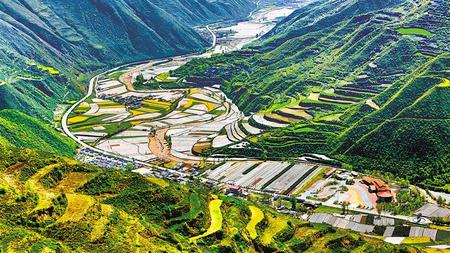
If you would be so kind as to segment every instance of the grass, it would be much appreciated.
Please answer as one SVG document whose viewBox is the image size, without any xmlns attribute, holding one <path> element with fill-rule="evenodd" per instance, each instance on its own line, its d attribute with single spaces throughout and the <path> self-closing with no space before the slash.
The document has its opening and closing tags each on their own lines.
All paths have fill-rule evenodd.
<svg viewBox="0 0 450 253">
<path fill-rule="evenodd" d="M 162 82 L 166 82 L 169 83 L 178 81 L 174 79 L 169 79 L 171 76 L 170 72 L 164 72 L 166 73 L 162 73 L 156 76 L 156 80 L 157 79 Z"/>
<path fill-rule="evenodd" d="M 306 190 L 307 189 L 314 183 L 320 179 L 323 178 L 324 174 L 326 169 L 325 168 L 321 168 L 319 172 L 316 175 L 312 177 L 299 188 L 295 193 L 296 194 L 298 194 Z"/>
<path fill-rule="evenodd" d="M 95 203 L 95 199 L 91 197 L 86 195 L 76 194 L 67 194 L 68 204 L 68 205 L 65 212 L 58 220 L 58 222 L 62 223 L 67 222 L 76 222 L 82 219 L 89 209 Z"/>
<path fill-rule="evenodd" d="M 401 28 L 397 30 L 400 34 L 405 35 L 421 35 L 426 36 L 428 37 L 433 35 L 432 33 L 427 30 L 420 28 Z"/>
<path fill-rule="evenodd" d="M 200 235 L 193 237 L 192 236 L 189 240 L 190 242 L 194 242 L 198 240 L 199 239 L 206 237 L 219 231 L 222 229 L 222 221 L 223 219 L 222 214 L 220 209 L 222 202 L 222 200 L 218 199 L 213 199 L 215 200 L 210 201 L 209 206 L 211 223 L 210 226 L 206 232 Z"/>
<path fill-rule="evenodd" d="M 254 206 L 249 206 L 249 208 L 251 212 L 251 218 L 249 222 L 246 227 L 247 231 L 249 232 L 251 240 L 252 239 L 256 239 L 257 236 L 256 225 L 260 223 L 264 218 L 264 213 L 258 208 Z"/>
<path fill-rule="evenodd" d="M 119 79 L 121 75 L 125 73 L 125 71 L 117 71 L 115 72 L 114 72 L 108 75 L 107 77 L 110 79 Z"/>
<path fill-rule="evenodd" d="M 158 178 L 150 177 L 148 178 L 147 178 L 150 182 L 154 184 L 160 186 L 158 187 L 164 188 L 168 187 L 170 185 L 166 180 Z"/>
<path fill-rule="evenodd" d="M 67 193 L 71 193 L 75 191 L 75 190 L 83 185 L 88 182 L 88 181 L 91 177 L 90 174 L 83 173 L 77 172 L 71 172 L 59 183 L 56 189 L 58 190 L 62 190 Z"/>
<path fill-rule="evenodd" d="M 59 71 L 54 68 L 49 66 L 39 65 L 38 64 L 37 68 L 43 71 L 46 71 L 52 75 L 59 75 L 60 73 Z"/>
<path fill-rule="evenodd" d="M 268 223 L 269 225 L 264 231 L 261 237 L 261 241 L 263 245 L 267 246 L 271 244 L 273 240 L 274 236 L 275 236 L 282 231 L 287 227 L 287 221 L 281 217 L 279 217 L 267 216 Z"/>
<path fill-rule="evenodd" d="M 182 215 L 174 219 L 174 221 L 178 221 L 187 219 L 190 220 L 195 219 L 202 210 L 202 208 L 200 196 L 198 193 L 192 193 L 190 196 L 190 208 L 189 212 L 185 213 Z"/>
<path fill-rule="evenodd" d="M 319 120 L 326 121 L 340 121 L 340 117 L 344 114 L 342 113 L 335 113 L 337 114 L 333 114 L 320 117 Z"/>
<path fill-rule="evenodd" d="M 102 204 L 101 207 L 101 212 L 102 216 L 93 224 L 93 228 L 90 235 L 90 239 L 91 241 L 95 241 L 99 239 L 104 235 L 106 227 L 109 221 L 109 217 L 112 213 L 113 211 L 113 207 L 109 205 L 106 205 Z"/>
</svg>

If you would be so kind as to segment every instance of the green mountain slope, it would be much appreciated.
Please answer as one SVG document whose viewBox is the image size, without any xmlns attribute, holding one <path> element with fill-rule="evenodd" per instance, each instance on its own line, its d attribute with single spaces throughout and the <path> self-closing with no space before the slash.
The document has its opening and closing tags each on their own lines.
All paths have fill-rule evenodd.
<svg viewBox="0 0 450 253">
<path fill-rule="evenodd" d="M 414 248 L 391 245 L 375 239 L 321 225 L 313 225 L 276 212 L 267 206 L 212 193 L 201 185 L 180 185 L 153 178 L 145 178 L 137 174 L 115 170 L 100 170 L 57 157 L 48 157 L 35 152 L 28 151 L 0 149 L 0 241 L 0 249 L 4 252 L 187 252 L 298 252 L 308 250 L 314 252 L 419 252 Z M 251 208 L 261 211 L 263 217 L 253 220 Z"/>
<path fill-rule="evenodd" d="M 39 150 L 47 152 L 58 153 L 63 155 L 72 156 L 75 152 L 76 145 L 71 139 L 64 137 L 49 126 L 44 124 L 40 121 L 25 114 L 14 110 L 0 110 L 0 145 L 11 147 L 18 147 Z"/>
<path fill-rule="evenodd" d="M 260 40 L 251 45 L 244 51 L 192 62 L 176 71 L 175 75 L 222 79 L 222 88 L 246 114 L 258 113 L 273 122 L 290 125 L 284 128 L 271 128 L 260 124 L 250 117 L 249 123 L 269 131 L 265 134 L 246 139 L 254 149 L 228 149 L 212 150 L 213 153 L 242 154 L 264 157 L 285 158 L 296 157 L 306 153 L 323 153 L 351 162 L 358 169 L 389 171 L 425 185 L 443 186 L 450 183 L 449 178 L 450 169 L 448 156 L 450 149 L 448 140 L 450 107 L 445 100 L 448 95 L 448 85 L 444 84 L 449 78 L 449 36 L 448 1 L 438 0 L 424 1 L 360 1 L 325 0 L 315 2 L 296 11 Z M 293 111 L 301 116 L 292 115 Z"/>
<path fill-rule="evenodd" d="M 196 0 L 192 1 L 172 1 L 146 0 L 121 0 L 117 1 L 103 0 L 98 1 L 28 0 L 7 0 L 0 3 L 0 64 L 0 108 L 16 108 L 28 114 L 50 119 L 51 111 L 60 100 L 78 97 L 84 88 L 75 80 L 80 74 L 123 63 L 156 57 L 160 57 L 203 50 L 209 43 L 195 31 L 192 27 L 223 19 L 238 18 L 245 17 L 255 6 L 251 0 L 213 1 Z M 70 86 L 69 81 L 77 84 Z M 51 71 L 50 67 L 60 72 Z"/>
</svg>

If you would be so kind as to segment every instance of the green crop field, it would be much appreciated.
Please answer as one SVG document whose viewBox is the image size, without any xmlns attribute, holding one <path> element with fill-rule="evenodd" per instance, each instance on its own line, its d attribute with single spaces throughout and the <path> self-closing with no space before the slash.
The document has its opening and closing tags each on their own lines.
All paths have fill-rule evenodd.
<svg viewBox="0 0 450 253">
<path fill-rule="evenodd" d="M 404 35 L 421 35 L 426 36 L 428 37 L 433 35 L 430 31 L 420 28 L 401 28 L 397 30 L 400 33 Z"/>
</svg>

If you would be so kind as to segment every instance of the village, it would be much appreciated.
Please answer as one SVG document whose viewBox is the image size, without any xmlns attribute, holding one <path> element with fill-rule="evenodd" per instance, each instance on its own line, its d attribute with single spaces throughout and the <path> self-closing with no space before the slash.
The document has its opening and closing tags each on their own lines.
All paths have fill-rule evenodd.
<svg viewBox="0 0 450 253">
<path fill-rule="evenodd" d="M 169 59 L 155 60 L 114 69 L 96 77 L 93 83 L 94 91 L 88 98 L 79 103 L 66 120 L 71 133 L 87 146 L 79 151 L 77 159 L 92 165 L 112 169 L 117 168 L 126 169 L 151 178 L 160 178 L 184 184 L 199 181 L 211 188 L 219 188 L 228 196 L 238 198 L 255 198 L 259 201 L 272 205 L 276 210 L 313 223 L 319 223 L 363 233 L 381 238 L 390 243 L 400 244 L 406 241 L 438 241 L 450 237 L 450 210 L 446 204 L 450 202 L 450 195 L 436 195 L 413 185 L 399 183 L 394 180 L 385 180 L 382 175 L 370 175 L 341 168 L 332 163 L 332 159 L 315 154 L 286 161 L 264 161 L 252 158 L 235 158 L 215 156 L 203 157 L 202 152 L 210 148 L 246 148 L 251 137 L 261 135 L 269 128 L 281 128 L 299 120 L 312 118 L 305 109 L 309 105 L 305 102 L 300 106 L 285 108 L 273 113 L 258 113 L 246 116 L 239 109 L 223 92 L 214 80 L 198 80 L 194 78 L 183 80 L 197 85 L 190 89 L 171 87 L 178 81 L 178 77 L 170 75 L 171 71 L 198 57 L 209 57 L 214 53 L 235 50 L 264 33 L 270 26 L 259 25 L 260 32 L 248 34 L 248 25 L 238 33 L 230 33 L 228 29 L 239 29 L 239 24 L 230 28 L 216 27 L 218 44 L 211 51 L 201 55 L 178 56 Z M 133 86 L 139 79 L 151 80 L 161 86 L 155 90 L 137 89 Z M 312 93 L 311 100 L 327 100 L 326 96 Z M 417 206 L 402 201 L 405 196 L 415 201 Z M 278 10 L 278 15 L 289 15 L 289 10 Z M 258 20 L 271 19 L 259 12 Z M 272 13 L 272 19 L 278 16 Z"/>
</svg>

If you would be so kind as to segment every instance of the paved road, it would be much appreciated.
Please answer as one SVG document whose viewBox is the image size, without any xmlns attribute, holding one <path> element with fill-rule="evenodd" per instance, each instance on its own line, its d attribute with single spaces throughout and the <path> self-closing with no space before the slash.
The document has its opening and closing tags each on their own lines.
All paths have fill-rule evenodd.
<svg viewBox="0 0 450 253">
<path fill-rule="evenodd" d="M 214 49 L 217 44 L 217 37 L 215 33 L 211 30 L 209 25 L 207 25 L 206 28 L 211 34 L 213 38 L 213 42 L 211 47 L 210 48 L 210 49 Z"/>
</svg>

